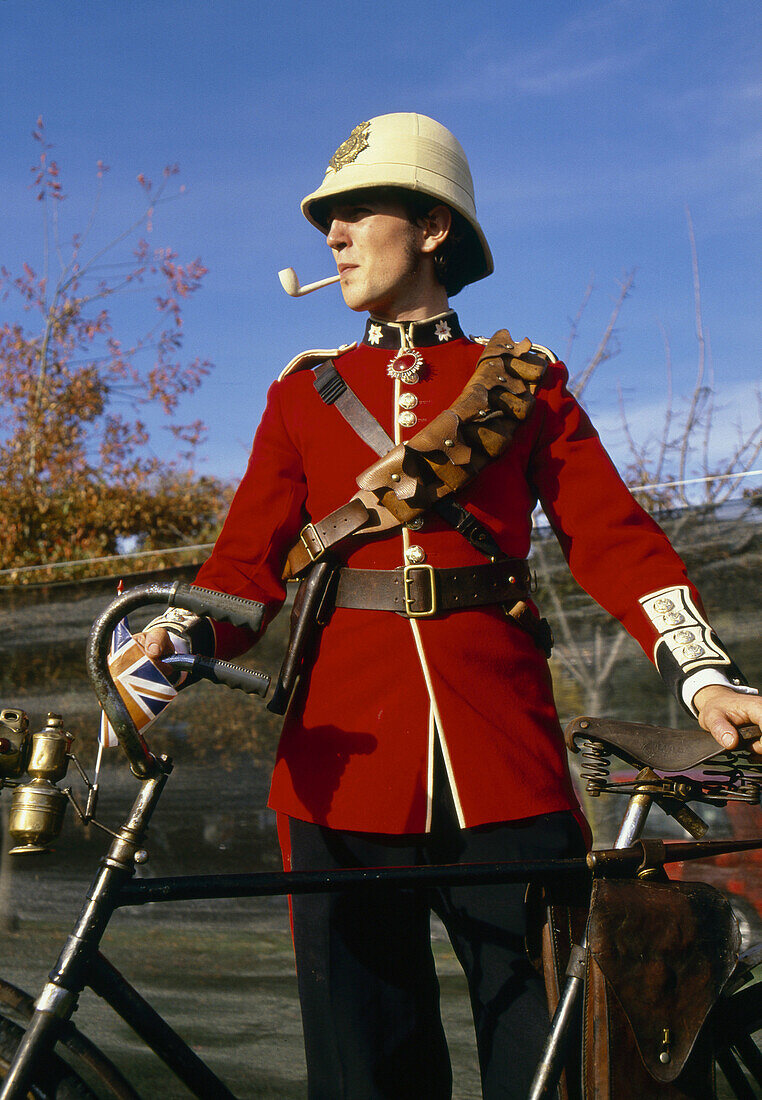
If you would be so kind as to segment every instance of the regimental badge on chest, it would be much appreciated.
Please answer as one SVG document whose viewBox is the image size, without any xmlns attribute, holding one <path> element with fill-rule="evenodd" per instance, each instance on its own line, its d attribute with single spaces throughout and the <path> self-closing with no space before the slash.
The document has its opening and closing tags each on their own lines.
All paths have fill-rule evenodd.
<svg viewBox="0 0 762 1100">
<path fill-rule="evenodd" d="M 394 356 L 387 366 L 387 375 L 394 379 L 398 379 L 406 384 L 411 385 L 418 382 L 425 368 L 425 363 L 420 353 L 414 349 L 403 349 Z"/>
</svg>

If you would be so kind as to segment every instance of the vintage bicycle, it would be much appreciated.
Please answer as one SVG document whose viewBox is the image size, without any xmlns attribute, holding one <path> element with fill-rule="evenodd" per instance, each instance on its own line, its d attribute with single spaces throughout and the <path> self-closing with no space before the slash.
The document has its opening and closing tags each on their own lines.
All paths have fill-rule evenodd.
<svg viewBox="0 0 762 1100">
<path fill-rule="evenodd" d="M 257 610 L 246 600 L 181 584 L 148 584 L 117 597 L 93 625 L 86 660 L 93 686 L 139 784 L 134 803 L 122 826 L 112 831 L 97 820 L 97 790 L 76 758 L 58 717 L 32 737 L 24 712 L 8 707 L 0 713 L 0 784 L 13 790 L 12 833 L 20 847 L 42 847 L 58 834 L 69 801 L 83 822 L 102 828 L 112 837 L 73 929 L 36 1000 L 0 978 L 0 1100 L 34 1098 L 140 1100 L 138 1093 L 111 1061 L 75 1027 L 70 1018 L 85 987 L 97 992 L 197 1098 L 234 1098 L 233 1093 L 100 952 L 100 943 L 112 915 L 122 907 L 177 900 L 258 897 L 390 883 L 427 887 L 448 882 L 528 881 L 539 913 L 537 953 L 542 958 L 553 1016 L 551 1034 L 533 1084 L 530 1100 L 556 1096 L 641 1096 L 677 1081 L 675 1095 L 712 1096 L 715 1071 L 721 1095 L 746 1100 L 762 1095 L 762 1057 L 755 1038 L 762 1036 L 762 982 L 754 982 L 754 968 L 762 965 L 762 943 L 741 951 L 737 921 L 719 893 L 702 883 L 671 884 L 664 865 L 762 847 L 762 840 L 706 841 L 706 826 L 690 804 L 759 803 L 762 762 L 748 751 L 725 752 L 703 730 L 682 731 L 590 718 L 577 718 L 566 730 L 567 746 L 584 757 L 581 773 L 593 797 L 618 791 L 628 799 L 614 848 L 588 852 L 588 858 L 471 865 L 134 878 L 135 869 L 146 861 L 145 832 L 173 768 L 169 757 L 154 755 L 137 731 L 111 679 L 107 662 L 112 630 L 123 617 L 141 607 L 159 603 L 250 626 Z M 268 693 L 269 676 L 212 659 L 179 655 L 169 660 L 197 680 L 203 678 L 261 696 Z M 654 804 L 676 820 L 694 839 L 687 841 L 643 840 L 644 825 Z M 72 762 L 89 792 L 85 805 L 62 783 Z M 638 771 L 624 782 L 609 774 L 614 755 Z M 616 1085 L 615 1070 L 641 1076 L 644 1084 Z M 760 731 L 741 731 L 747 740 Z"/>
</svg>

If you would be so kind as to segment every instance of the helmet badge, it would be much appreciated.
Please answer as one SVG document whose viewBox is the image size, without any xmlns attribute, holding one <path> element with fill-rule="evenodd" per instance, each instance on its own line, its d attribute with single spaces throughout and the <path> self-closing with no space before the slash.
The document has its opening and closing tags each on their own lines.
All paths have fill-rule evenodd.
<svg viewBox="0 0 762 1100">
<path fill-rule="evenodd" d="M 338 148 L 329 161 L 329 168 L 337 172 L 342 168 L 354 161 L 359 154 L 369 146 L 368 137 L 370 130 L 370 123 L 366 121 L 359 124 L 353 129 L 349 136 Z"/>
</svg>

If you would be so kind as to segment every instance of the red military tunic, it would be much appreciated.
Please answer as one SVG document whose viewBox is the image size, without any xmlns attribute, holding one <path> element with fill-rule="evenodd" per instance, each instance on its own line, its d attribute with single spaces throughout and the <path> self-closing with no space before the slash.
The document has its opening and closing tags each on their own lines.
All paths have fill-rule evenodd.
<svg viewBox="0 0 762 1100">
<path fill-rule="evenodd" d="M 547 662 L 533 641 L 494 605 L 413 621 L 392 612 L 336 608 L 322 632 L 308 687 L 297 692 L 284 724 L 271 786 L 269 806 L 293 817 L 337 828 L 394 834 L 426 831 L 430 822 L 435 737 L 439 738 L 461 826 L 511 820 L 575 807 Z M 636 503 L 620 479 L 587 416 L 566 388 L 567 373 L 562 363 L 551 365 L 530 416 L 519 428 L 509 448 L 458 497 L 491 530 L 507 556 L 524 558 L 529 552 L 533 509 L 540 500 L 578 582 L 637 639 L 650 657 L 658 633 L 637 600 L 647 592 L 688 583 L 683 564 L 658 526 Z M 312 370 L 300 370 L 272 385 L 247 469 L 213 553 L 198 575 L 197 584 L 266 603 L 270 618 L 285 597 L 281 573 L 287 553 L 308 519 L 319 520 L 346 502 L 356 491 L 355 476 L 377 457 L 336 411 L 317 396 Z M 483 347 L 463 337 L 454 313 L 430 322 L 403 326 L 368 322 L 365 343 L 335 358 L 340 374 L 395 442 L 406 441 L 453 401 L 471 376 Z M 406 550 L 414 543 L 433 567 L 481 565 L 485 558 L 438 518 L 426 519 L 421 529 L 353 539 L 341 546 L 340 556 L 348 566 L 389 570 L 406 564 Z M 427 367 L 414 385 L 389 378 L 390 339 L 411 340 L 420 349 Z M 229 628 L 218 630 L 217 655 L 230 656 L 243 647 L 240 634 Z"/>
</svg>

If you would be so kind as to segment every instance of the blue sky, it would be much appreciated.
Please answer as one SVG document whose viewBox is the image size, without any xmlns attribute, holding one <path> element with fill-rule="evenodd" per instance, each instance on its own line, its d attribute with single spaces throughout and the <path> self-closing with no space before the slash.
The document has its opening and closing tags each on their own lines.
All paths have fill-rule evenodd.
<svg viewBox="0 0 762 1100">
<path fill-rule="evenodd" d="M 267 3 L 237 0 L 0 0 L 0 166 L 3 199 L 0 262 L 12 269 L 41 262 L 40 211 L 28 189 L 34 120 L 42 114 L 70 195 L 62 212 L 64 232 L 80 229 L 93 194 L 97 159 L 110 165 L 99 231 L 105 238 L 138 208 L 137 172 L 158 176 L 164 164 L 178 162 L 187 193 L 156 216 L 153 243 L 174 245 L 185 258 L 200 255 L 211 270 L 204 289 L 186 311 L 186 352 L 213 359 L 217 370 L 183 411 L 188 420 L 202 416 L 210 428 L 203 469 L 232 478 L 242 472 L 270 380 L 302 348 L 336 346 L 359 336 L 362 321 L 345 309 L 337 286 L 298 301 L 284 296 L 276 272 L 291 264 L 306 282 L 334 272 L 323 238 L 301 216 L 298 201 L 320 181 L 329 156 L 357 122 L 388 111 L 415 110 L 431 115 L 452 129 L 467 151 L 475 180 L 479 215 L 495 256 L 496 274 L 453 299 L 467 332 L 487 335 L 500 326 L 565 353 L 571 324 L 591 280 L 595 284 L 569 364 L 578 370 L 598 342 L 624 271 L 635 270 L 635 285 L 618 325 L 619 354 L 598 376 L 585 399 L 619 465 L 627 459 L 615 396 L 619 384 L 641 437 L 659 423 L 663 406 L 665 332 L 669 339 L 678 395 L 690 393 L 697 356 L 686 206 L 694 223 L 715 382 L 724 409 L 714 451 L 730 449 L 737 421 L 749 427 L 759 418 L 753 394 L 759 378 L 762 223 L 762 20 L 758 0 L 631 0 L 439 3 L 398 2 Z"/>
</svg>

